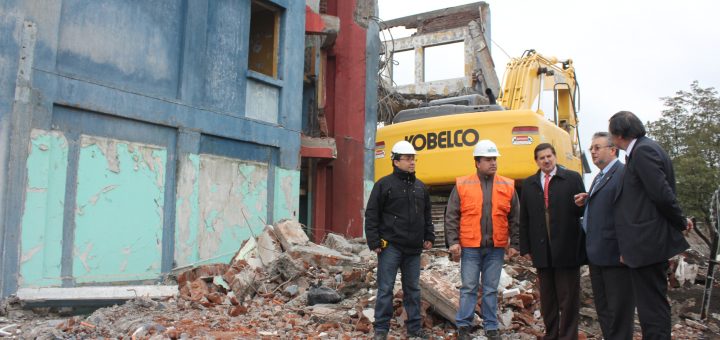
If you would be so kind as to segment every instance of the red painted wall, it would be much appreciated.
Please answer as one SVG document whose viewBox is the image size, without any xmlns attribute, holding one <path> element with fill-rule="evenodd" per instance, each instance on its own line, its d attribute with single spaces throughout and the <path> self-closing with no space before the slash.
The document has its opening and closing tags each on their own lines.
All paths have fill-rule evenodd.
<svg viewBox="0 0 720 340">
<path fill-rule="evenodd" d="M 331 134 L 336 140 L 338 157 L 332 164 L 331 176 L 328 176 L 330 197 L 326 206 L 332 216 L 327 219 L 329 231 L 355 237 L 363 234 L 362 216 L 364 201 L 364 183 L 363 178 L 364 158 L 365 93 L 366 71 L 365 62 L 366 44 L 366 29 L 358 25 L 353 19 L 357 0 L 328 0 L 328 14 L 340 17 L 340 31 L 328 62 L 327 76 L 328 84 L 326 111 Z"/>
</svg>

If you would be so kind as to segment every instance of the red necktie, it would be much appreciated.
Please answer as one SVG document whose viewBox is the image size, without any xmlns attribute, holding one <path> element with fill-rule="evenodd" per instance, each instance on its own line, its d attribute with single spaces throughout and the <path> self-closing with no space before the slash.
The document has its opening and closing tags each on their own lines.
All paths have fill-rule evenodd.
<svg viewBox="0 0 720 340">
<path fill-rule="evenodd" d="M 552 177 L 548 174 L 545 175 L 544 185 L 543 190 L 544 188 L 544 199 L 546 210 L 549 206 L 549 195 L 548 197 L 549 187 L 550 177 Z"/>
</svg>

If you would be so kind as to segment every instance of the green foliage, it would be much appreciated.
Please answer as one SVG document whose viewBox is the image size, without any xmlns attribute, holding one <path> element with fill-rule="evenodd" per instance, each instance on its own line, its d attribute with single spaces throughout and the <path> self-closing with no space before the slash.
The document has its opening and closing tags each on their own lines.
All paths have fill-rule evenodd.
<svg viewBox="0 0 720 340">
<path fill-rule="evenodd" d="M 687 216 L 694 216 L 705 222 L 709 221 L 708 205 L 714 192 L 720 184 L 720 97 L 714 88 L 701 88 L 696 80 L 690 85 L 690 91 L 677 91 L 674 96 L 661 98 L 666 108 L 662 113 L 662 117 L 656 121 L 647 123 L 648 134 L 659 143 L 668 153 L 672 160 L 676 175 L 677 193 L 680 204 Z"/>
</svg>

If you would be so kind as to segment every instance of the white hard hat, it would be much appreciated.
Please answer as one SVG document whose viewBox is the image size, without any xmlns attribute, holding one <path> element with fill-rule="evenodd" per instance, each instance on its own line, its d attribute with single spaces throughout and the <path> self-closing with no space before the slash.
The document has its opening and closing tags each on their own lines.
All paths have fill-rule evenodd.
<svg viewBox="0 0 720 340">
<path fill-rule="evenodd" d="M 398 142 L 393 146 L 392 151 L 393 156 L 396 155 L 416 155 L 416 151 L 410 142 L 403 140 Z"/>
<path fill-rule="evenodd" d="M 496 157 L 500 156 L 500 154 L 495 143 L 489 140 L 481 140 L 474 146 L 473 156 Z"/>
</svg>

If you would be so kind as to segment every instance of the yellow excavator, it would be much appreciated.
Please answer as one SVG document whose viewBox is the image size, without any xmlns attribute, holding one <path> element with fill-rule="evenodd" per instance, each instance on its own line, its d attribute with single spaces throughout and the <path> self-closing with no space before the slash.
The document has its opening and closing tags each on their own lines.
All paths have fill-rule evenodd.
<svg viewBox="0 0 720 340">
<path fill-rule="evenodd" d="M 501 93 L 497 101 L 491 91 L 486 91 L 486 99 L 477 101 L 479 94 L 430 101 L 429 106 L 400 111 L 394 116 L 392 124 L 377 129 L 375 155 L 375 180 L 392 172 L 390 149 L 397 141 L 404 140 L 409 141 L 417 151 L 418 166 L 416 174 L 430 189 L 433 206 L 433 220 L 437 231 L 443 232 L 443 215 L 447 199 L 457 177 L 469 174 L 475 171 L 472 153 L 473 146 L 480 140 L 490 139 L 497 145 L 502 156 L 498 158 L 498 174 L 518 180 L 525 178 L 538 171 L 532 150 L 540 143 L 549 142 L 556 148 L 558 164 L 575 171 L 581 172 L 588 167 L 583 163 L 578 130 L 579 89 L 572 61 L 543 56 L 533 50 L 528 50 L 519 58 L 511 59 L 507 66 Z M 548 103 L 552 105 L 552 112 L 543 112 Z M 483 105 L 472 105 L 480 102 L 490 103 Z M 436 244 L 445 242 L 441 237 Z"/>
</svg>

